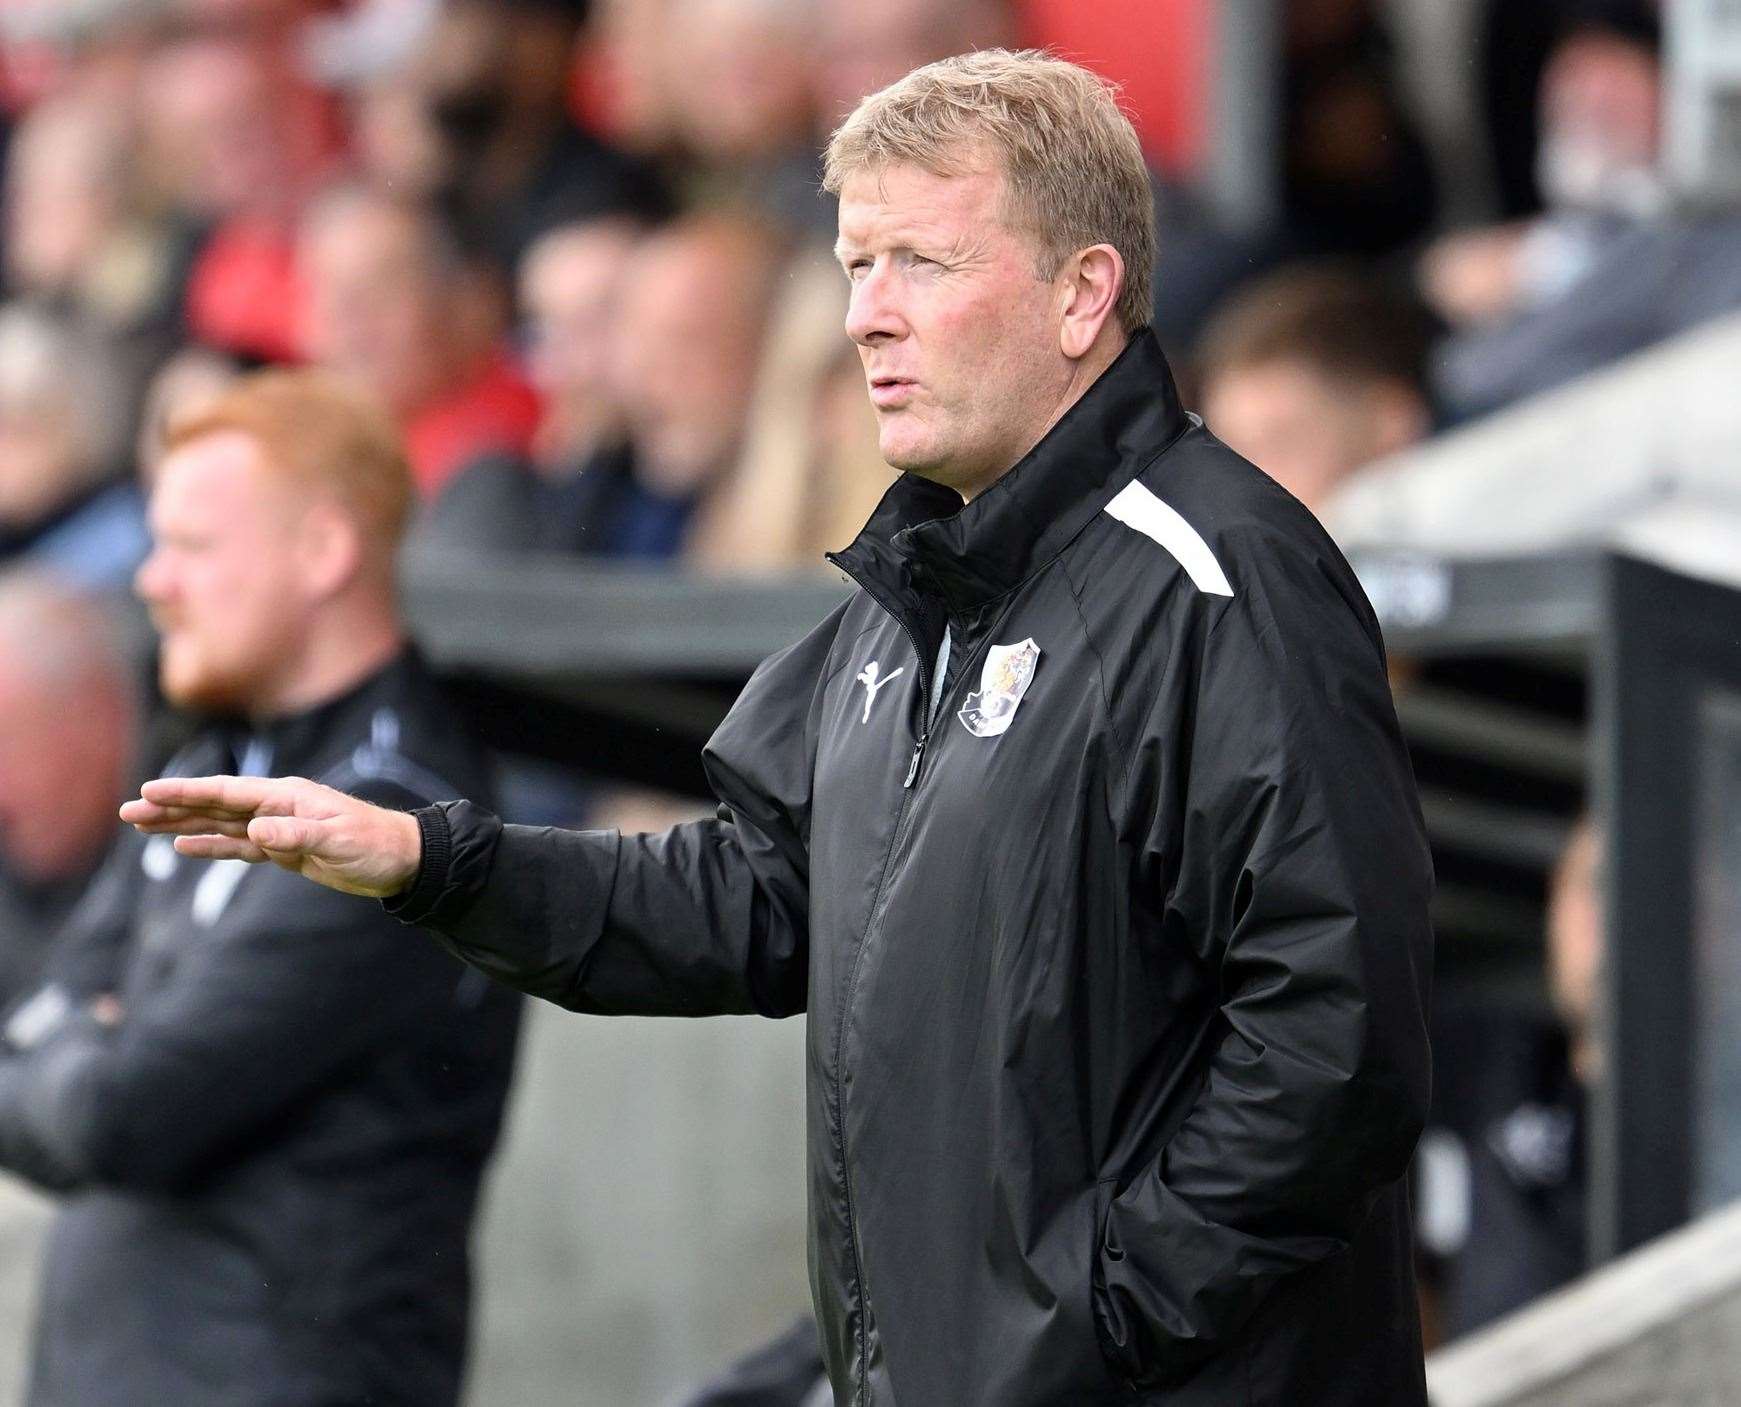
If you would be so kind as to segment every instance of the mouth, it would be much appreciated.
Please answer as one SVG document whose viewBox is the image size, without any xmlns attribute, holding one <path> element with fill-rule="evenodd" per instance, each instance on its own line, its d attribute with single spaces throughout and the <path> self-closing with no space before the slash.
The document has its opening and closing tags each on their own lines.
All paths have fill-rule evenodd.
<svg viewBox="0 0 1741 1407">
<path fill-rule="evenodd" d="M 875 376 L 870 379 L 869 386 L 870 400 L 879 408 L 894 408 L 909 399 L 917 383 L 909 379 L 895 376 Z"/>
</svg>

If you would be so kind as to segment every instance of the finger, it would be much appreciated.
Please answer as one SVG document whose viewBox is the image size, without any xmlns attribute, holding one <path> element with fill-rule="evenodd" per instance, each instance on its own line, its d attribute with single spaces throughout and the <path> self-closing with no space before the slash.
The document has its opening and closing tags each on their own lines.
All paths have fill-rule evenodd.
<svg viewBox="0 0 1741 1407">
<path fill-rule="evenodd" d="M 164 806 L 173 806 L 238 816 L 251 816 L 280 789 L 272 778 L 220 776 L 193 778 L 160 778 L 145 782 L 141 789 L 142 800 Z"/>
<path fill-rule="evenodd" d="M 177 809 L 161 809 L 153 819 L 133 821 L 135 828 L 143 834 L 194 835 L 213 834 L 245 839 L 247 822 L 244 818 L 218 817 Z"/>
<path fill-rule="evenodd" d="M 277 855 L 304 852 L 315 848 L 321 836 L 321 828 L 314 822 L 287 817 L 276 816 L 253 819 L 246 827 L 246 838 L 260 849 L 272 851 Z"/>
<path fill-rule="evenodd" d="M 214 835 L 186 835 L 175 838 L 174 847 L 177 853 L 193 858 L 212 860 L 237 859 L 259 864 L 269 858 L 262 849 L 246 840 Z"/>
</svg>

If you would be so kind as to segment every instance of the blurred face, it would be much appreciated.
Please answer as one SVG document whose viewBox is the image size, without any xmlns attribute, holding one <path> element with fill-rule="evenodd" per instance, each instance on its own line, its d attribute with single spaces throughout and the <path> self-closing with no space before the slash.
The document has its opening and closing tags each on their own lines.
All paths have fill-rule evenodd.
<svg viewBox="0 0 1741 1407">
<path fill-rule="evenodd" d="M 165 697 L 177 705 L 215 712 L 269 713 L 292 681 L 315 604 L 302 568 L 301 530 L 304 512 L 287 484 L 268 470 L 256 441 L 240 432 L 220 432 L 174 450 L 161 462 L 148 509 L 154 549 L 137 573 L 135 586 L 160 634 L 160 681 Z"/>
<path fill-rule="evenodd" d="M 286 143 L 273 89 L 258 57 L 243 45 L 215 39 L 186 41 L 163 52 L 147 71 L 143 98 L 151 143 L 157 160 L 171 172 L 179 199 L 201 213 L 224 214 L 271 205 L 285 186 Z"/>
<path fill-rule="evenodd" d="M 417 224 L 402 211 L 359 201 L 342 204 L 316 215 L 304 235 L 298 259 L 307 281 L 307 345 L 315 362 L 362 383 L 398 415 L 409 415 L 442 391 L 452 378 L 455 328 Z"/>
<path fill-rule="evenodd" d="M 353 140 L 359 164 L 375 185 L 427 197 L 436 190 L 447 171 L 441 136 L 420 93 L 397 74 L 365 88 L 354 101 L 352 116 Z"/>
<path fill-rule="evenodd" d="M 697 152 L 719 159 L 743 158 L 778 152 L 808 139 L 811 84 L 808 35 L 795 19 L 739 0 L 680 0 L 670 39 L 674 69 L 672 93 L 685 142 Z"/>
<path fill-rule="evenodd" d="M 1004 225 L 1002 174 L 983 171 L 948 178 L 900 164 L 850 177 L 841 191 L 837 252 L 851 284 L 846 330 L 857 344 L 879 426 L 880 451 L 891 466 L 935 480 L 972 497 L 1014 464 L 1042 436 L 1071 381 L 1072 363 L 1061 354 L 1058 290 L 1036 274 L 1038 255 L 1030 240 Z"/>
<path fill-rule="evenodd" d="M 96 700 L 81 700 L 79 709 L 69 709 L 67 698 L 0 659 L 0 854 L 7 868 L 27 882 L 45 883 L 81 874 L 112 831 L 113 790 L 119 782 L 106 755 L 113 743 L 101 734 L 119 723 L 102 709 L 99 736 L 91 737 Z"/>
<path fill-rule="evenodd" d="M 27 527 L 42 520 L 87 483 L 69 416 L 54 407 L 22 405 L 0 405 L 0 526 Z"/>
<path fill-rule="evenodd" d="M 1550 993 L 1556 1012 L 1574 1035 L 1588 1032 L 1595 1010 L 1603 944 L 1600 881 L 1600 844 L 1595 828 L 1586 821 L 1575 830 L 1554 874 L 1548 909 L 1548 973 Z"/>
<path fill-rule="evenodd" d="M 756 365 L 761 321 L 758 280 L 745 264 L 755 256 L 745 247 L 705 236 L 676 234 L 652 238 L 631 265 L 612 362 L 611 382 L 644 469 L 670 492 L 690 492 L 732 453 L 744 423 Z"/>
<path fill-rule="evenodd" d="M 97 253 L 114 224 L 119 193 L 114 187 L 116 134 L 93 115 L 53 109 L 39 113 L 15 139 L 8 165 L 5 210 L 5 257 L 12 283 L 33 291 L 59 292 L 73 285 Z"/>
<path fill-rule="evenodd" d="M 1661 72 L 1656 58 L 1644 46 L 1602 33 L 1585 33 L 1565 41 L 1555 50 L 1542 79 L 1542 136 L 1538 158 L 1540 183 L 1545 197 L 1555 206 L 1647 214 L 1661 195 L 1657 167 L 1661 127 Z"/>
<path fill-rule="evenodd" d="M 998 0 L 953 0 L 947 5 L 935 0 L 886 0 L 870 7 L 851 0 L 825 0 L 817 14 L 820 32 L 813 67 L 818 121 L 831 131 L 863 97 L 890 84 L 920 66 L 946 56 L 978 48 L 1011 46 L 1010 23 Z"/>
<path fill-rule="evenodd" d="M 537 244 L 528 256 L 522 280 L 522 297 L 530 343 L 530 370 L 555 414 L 566 422 L 571 435 L 584 436 L 613 414 L 610 369 L 622 278 L 634 247 L 635 235 L 621 225 L 607 224 L 556 233 Z"/>
<path fill-rule="evenodd" d="M 1322 373 L 1303 363 L 1284 361 L 1227 368 L 1210 380 L 1204 391 L 1203 412 L 1209 428 L 1228 445 L 1262 469 L 1308 507 L 1317 512 L 1341 483 L 1362 467 L 1419 439 L 1427 431 L 1424 403 L 1404 387 L 1351 381 Z"/>
</svg>

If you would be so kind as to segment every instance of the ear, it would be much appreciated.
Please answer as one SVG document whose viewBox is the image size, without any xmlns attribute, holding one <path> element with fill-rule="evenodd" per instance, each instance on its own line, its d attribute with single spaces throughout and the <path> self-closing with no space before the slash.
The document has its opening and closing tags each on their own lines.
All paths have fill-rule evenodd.
<svg viewBox="0 0 1741 1407">
<path fill-rule="evenodd" d="M 1068 258 L 1059 273 L 1060 315 L 1059 339 L 1061 352 L 1070 360 L 1080 360 L 1095 346 L 1103 327 L 1112 317 L 1125 280 L 1123 257 L 1110 244 L 1097 244 L 1079 251 Z"/>
<path fill-rule="evenodd" d="M 325 601 L 338 594 L 356 577 L 362 564 L 363 548 L 360 530 L 352 518 L 331 502 L 318 502 L 308 507 L 302 522 L 299 536 L 300 576 L 304 591 L 314 600 Z"/>
</svg>

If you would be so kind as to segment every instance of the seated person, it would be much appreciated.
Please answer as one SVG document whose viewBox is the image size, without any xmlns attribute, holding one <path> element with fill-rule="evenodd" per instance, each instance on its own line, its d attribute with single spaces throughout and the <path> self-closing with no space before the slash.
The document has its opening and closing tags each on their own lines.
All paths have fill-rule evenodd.
<svg viewBox="0 0 1741 1407">
<path fill-rule="evenodd" d="M 416 488 L 424 499 L 434 498 L 463 465 L 488 452 L 523 454 L 529 449 L 539 415 L 538 397 L 503 348 L 506 318 L 490 271 L 432 208 L 369 187 L 335 189 L 314 205 L 302 225 L 298 255 L 307 295 L 307 351 L 315 362 L 370 391 L 395 416 L 403 433 Z"/>
<path fill-rule="evenodd" d="M 140 498 L 135 485 L 123 474 L 127 445 L 127 391 L 108 346 L 78 326 L 28 304 L 12 304 L 0 310 L 0 562 L 49 570 L 78 587 L 121 587 L 141 559 L 147 546 Z"/>
<path fill-rule="evenodd" d="M 1249 285 L 1222 307 L 1206 329 L 1200 348 L 1201 404 L 1208 427 L 1227 444 L 1251 460 L 1314 512 L 1320 512 L 1335 490 L 1366 465 L 1422 440 L 1431 430 L 1432 415 L 1425 384 L 1430 329 L 1427 313 L 1405 295 L 1389 292 L 1377 279 L 1352 267 L 1325 265 L 1286 269 Z"/>
<path fill-rule="evenodd" d="M 119 835 L 114 809 L 132 784 L 139 700 L 114 622 L 96 601 L 74 594 L 51 578 L 16 570 L 0 574 L 0 1019 L 39 985 L 57 932 Z"/>
<path fill-rule="evenodd" d="M 589 355 L 543 365 L 552 396 L 536 474 L 528 474 L 525 460 L 491 458 L 473 465 L 449 488 L 419 532 L 419 547 L 535 549 L 593 557 L 661 561 L 681 556 L 733 466 L 748 418 L 772 269 L 772 241 L 759 227 L 732 215 L 700 215 L 677 221 L 630 245 L 605 236 L 536 245 L 523 285 L 535 346 L 545 342 L 564 305 L 585 291 L 554 287 L 563 278 L 579 286 L 598 277 L 579 265 L 599 263 L 619 270 L 620 291 L 591 335 Z"/>
<path fill-rule="evenodd" d="M 366 1402 L 436 1407 L 459 1399 L 470 1299 L 468 1236 L 507 1093 L 518 1017 L 518 1000 L 428 946 L 409 942 L 378 906 L 312 893 L 285 870 L 188 862 L 165 836 L 142 844 L 126 835 L 67 929 L 65 943 L 117 955 L 111 972 L 41 991 L 7 1024 L 0 1062 L 0 1166 L 65 1195 L 47 1247 L 29 1399 L 34 1407 Z M 397 807 L 489 786 L 484 761 L 406 640 L 394 597 L 394 555 L 411 492 L 399 440 L 378 412 L 319 372 L 274 372 L 244 381 L 171 427 L 150 498 L 154 546 L 136 581 L 160 634 L 159 677 L 165 697 L 205 719 L 170 771 L 308 775 Z"/>
<path fill-rule="evenodd" d="M 1547 977 L 1553 1017 L 1494 1006 L 1449 1003 L 1435 1024 L 1435 1121 L 1424 1136 L 1417 1174 L 1417 1216 L 1447 1339 L 1473 1331 L 1581 1275 L 1586 1267 L 1586 1135 L 1588 1091 L 1600 1074 L 1601 1056 L 1593 1025 L 1602 943 L 1599 836 L 1590 820 L 1577 825 L 1551 877 L 1547 930 Z"/>
<path fill-rule="evenodd" d="M 1453 419 L 1473 418 L 1560 385 L 1741 306 L 1741 218 L 1731 206 L 1675 207 L 1662 158 L 1663 71 L 1658 8 L 1644 0 L 1563 0 L 1564 19 L 1547 59 L 1540 86 L 1541 137 L 1536 171 L 1547 211 L 1528 221 L 1450 235 L 1430 246 L 1420 265 L 1421 289 L 1454 328 L 1434 363 L 1434 397 Z"/>
</svg>

